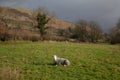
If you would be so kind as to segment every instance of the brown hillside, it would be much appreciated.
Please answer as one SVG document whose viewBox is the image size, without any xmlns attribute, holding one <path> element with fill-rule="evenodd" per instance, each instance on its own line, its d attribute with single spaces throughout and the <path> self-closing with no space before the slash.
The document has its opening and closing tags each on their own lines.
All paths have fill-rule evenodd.
<svg viewBox="0 0 120 80">
<path fill-rule="evenodd" d="M 48 24 L 48 26 L 55 27 L 53 28 L 60 29 L 65 29 L 69 27 L 73 27 L 74 25 L 74 24 L 67 22 L 57 19 L 53 18 Z"/>
<path fill-rule="evenodd" d="M 26 9 L 20 8 L 16 8 L 4 7 L 0 7 L 0 20 L 3 18 L 7 19 L 6 20 L 7 25 L 8 23 L 8 27 L 13 28 L 18 28 L 18 27 L 22 29 L 29 29 L 29 30 L 33 29 L 35 21 L 33 17 L 32 16 L 32 11 Z M 71 23 L 67 22 L 54 18 L 47 24 L 47 26 L 56 28 L 57 29 L 63 29 L 73 26 L 75 26 Z M 1 24 L 3 24 L 1 20 L 0 23 Z"/>
</svg>

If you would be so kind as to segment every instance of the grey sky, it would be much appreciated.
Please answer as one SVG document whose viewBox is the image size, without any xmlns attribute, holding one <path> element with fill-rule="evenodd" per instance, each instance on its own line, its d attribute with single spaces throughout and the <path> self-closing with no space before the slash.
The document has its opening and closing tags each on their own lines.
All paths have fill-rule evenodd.
<svg viewBox="0 0 120 80">
<path fill-rule="evenodd" d="M 22 7 L 30 9 L 32 9 L 32 10 L 37 8 L 41 6 L 44 7 L 48 8 L 48 10 L 53 11 L 55 12 L 58 17 L 58 18 L 68 21 L 74 22 L 78 20 L 79 19 L 92 20 L 96 21 L 101 25 L 103 29 L 108 29 L 110 27 L 114 26 L 118 19 L 119 17 L 120 19 L 120 0 L 0 0 L 0 5 L 3 6 Z"/>
</svg>

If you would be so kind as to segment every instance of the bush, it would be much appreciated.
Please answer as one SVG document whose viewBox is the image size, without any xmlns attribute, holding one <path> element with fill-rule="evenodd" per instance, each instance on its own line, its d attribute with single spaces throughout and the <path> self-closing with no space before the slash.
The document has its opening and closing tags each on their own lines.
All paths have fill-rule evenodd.
<svg viewBox="0 0 120 80">
<path fill-rule="evenodd" d="M 25 40 L 36 41 L 40 40 L 40 36 L 39 33 L 32 32 L 28 30 L 16 29 L 9 29 L 3 26 L 0 26 L 0 39 L 1 41 L 12 40 Z"/>
<path fill-rule="evenodd" d="M 113 29 L 110 34 L 110 43 L 113 44 L 120 43 L 120 30 L 119 32 L 120 29 Z"/>
<path fill-rule="evenodd" d="M 6 41 L 7 40 L 9 35 L 8 36 L 8 31 L 7 27 L 6 27 L 2 25 L 0 25 L 0 40 L 2 41 Z"/>
</svg>

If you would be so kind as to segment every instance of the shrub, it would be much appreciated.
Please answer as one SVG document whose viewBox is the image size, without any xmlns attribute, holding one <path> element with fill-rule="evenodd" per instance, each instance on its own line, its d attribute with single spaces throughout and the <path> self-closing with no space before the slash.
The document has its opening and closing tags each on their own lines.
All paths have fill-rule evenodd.
<svg viewBox="0 0 120 80">
<path fill-rule="evenodd" d="M 0 40 L 2 41 L 6 41 L 7 40 L 9 35 L 8 36 L 8 31 L 7 27 L 6 27 L 2 25 L 0 25 Z"/>
<path fill-rule="evenodd" d="M 120 43 L 120 29 L 119 29 L 116 27 L 112 28 L 112 29 L 110 33 L 110 43 L 113 44 Z"/>
</svg>

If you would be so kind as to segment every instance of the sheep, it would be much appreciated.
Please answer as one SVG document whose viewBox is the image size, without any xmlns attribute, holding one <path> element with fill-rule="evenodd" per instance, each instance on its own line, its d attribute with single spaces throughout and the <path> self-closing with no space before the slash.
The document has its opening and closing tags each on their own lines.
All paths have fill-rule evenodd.
<svg viewBox="0 0 120 80">
<path fill-rule="evenodd" d="M 55 55 L 53 55 L 54 63 L 55 61 L 56 67 L 58 65 L 69 66 L 70 65 L 70 61 L 69 60 L 64 58 L 60 58 Z"/>
</svg>

